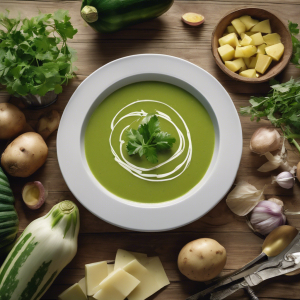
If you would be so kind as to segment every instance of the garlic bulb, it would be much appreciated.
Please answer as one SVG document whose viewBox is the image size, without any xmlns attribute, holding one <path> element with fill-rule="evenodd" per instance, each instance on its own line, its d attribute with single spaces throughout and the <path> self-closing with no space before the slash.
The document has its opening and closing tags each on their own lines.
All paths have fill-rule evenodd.
<svg viewBox="0 0 300 300">
<path fill-rule="evenodd" d="M 278 154 L 274 156 L 269 152 L 268 152 L 264 154 L 265 156 L 268 160 L 268 162 L 264 163 L 258 170 L 258 171 L 263 172 L 268 172 L 276 169 L 279 167 L 286 171 L 293 172 L 294 168 L 289 166 L 288 162 L 287 161 L 287 155 L 285 147 L 283 142 L 281 150 Z"/>
<path fill-rule="evenodd" d="M 273 198 L 273 199 L 266 200 L 259 202 L 253 210 L 250 217 L 250 222 L 254 230 L 263 235 L 266 235 L 276 228 L 286 223 L 286 217 L 284 214 L 282 201 Z"/>
<path fill-rule="evenodd" d="M 283 188 L 288 189 L 293 188 L 295 181 L 295 179 L 293 175 L 289 172 L 285 171 L 286 172 L 283 172 L 273 178 L 272 185 L 274 182 L 278 182 L 276 183 Z"/>
<path fill-rule="evenodd" d="M 228 206 L 231 210 L 234 213 L 239 216 L 244 216 L 248 214 L 260 201 L 264 200 L 264 196 L 263 193 L 264 189 L 260 190 L 258 190 L 252 185 L 245 181 L 240 181 L 236 186 L 228 195 L 226 201 L 226 202 Z"/>
<path fill-rule="evenodd" d="M 262 154 L 266 154 L 264 153 L 269 152 L 274 151 L 280 148 L 281 143 L 281 139 L 280 135 L 276 129 L 274 128 L 262 127 L 258 129 L 253 133 L 253 134 L 250 141 L 250 150 L 255 153 Z"/>
</svg>

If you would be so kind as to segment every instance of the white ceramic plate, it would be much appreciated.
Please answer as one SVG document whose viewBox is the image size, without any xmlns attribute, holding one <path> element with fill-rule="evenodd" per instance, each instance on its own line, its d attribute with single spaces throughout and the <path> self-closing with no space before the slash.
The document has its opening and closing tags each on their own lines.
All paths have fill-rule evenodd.
<svg viewBox="0 0 300 300">
<path fill-rule="evenodd" d="M 173 229 L 187 224 L 201 217 L 214 207 L 224 196 L 233 184 L 240 162 L 242 151 L 242 135 L 241 126 L 238 115 L 229 95 L 216 79 L 198 66 L 176 57 L 154 54 L 143 54 L 122 58 L 107 64 L 94 72 L 77 88 L 64 111 L 59 127 L 57 141 L 57 151 L 59 164 L 64 178 L 68 186 L 76 198 L 91 212 L 100 218 L 112 224 L 128 229 L 140 231 L 161 231 Z M 205 107 L 213 121 L 215 133 L 215 149 L 211 163 L 204 177 L 193 189 L 183 196 L 171 201 L 155 204 L 144 204 L 123 199 L 106 190 L 95 178 L 89 168 L 85 157 L 84 142 L 85 129 L 88 121 L 95 108 L 110 94 L 123 86 L 140 81 L 152 81 L 168 82 L 186 90 L 196 97 Z"/>
</svg>

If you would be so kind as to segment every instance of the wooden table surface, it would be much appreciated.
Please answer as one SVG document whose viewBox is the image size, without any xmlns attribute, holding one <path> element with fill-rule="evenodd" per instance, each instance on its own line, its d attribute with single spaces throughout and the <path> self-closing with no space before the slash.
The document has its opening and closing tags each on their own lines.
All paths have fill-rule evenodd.
<svg viewBox="0 0 300 300">
<path fill-rule="evenodd" d="M 250 231 L 244 220 L 233 215 L 227 207 L 224 199 L 211 211 L 205 216 L 189 225 L 173 231 L 158 233 L 141 233 L 124 230 L 106 223 L 87 211 L 73 196 L 62 177 L 58 164 L 56 150 L 56 132 L 47 141 L 49 148 L 49 154 L 46 164 L 29 178 L 23 179 L 9 178 L 16 198 L 16 206 L 20 220 L 20 233 L 32 221 L 48 212 L 53 205 L 65 199 L 74 200 L 79 207 L 81 219 L 78 253 L 74 259 L 60 274 L 42 299 L 56 299 L 61 292 L 84 277 L 84 265 L 91 262 L 114 259 L 117 248 L 144 252 L 150 255 L 158 255 L 161 259 L 171 283 L 170 285 L 150 298 L 158 300 L 182 300 L 201 289 L 203 284 L 191 281 L 181 275 L 177 268 L 177 256 L 181 248 L 189 241 L 203 237 L 215 238 L 227 249 L 228 257 L 224 272 L 228 272 L 239 268 L 260 253 L 262 240 Z M 210 49 L 210 37 L 216 23 L 227 11 L 249 5 L 267 9 L 278 14 L 286 24 L 288 20 L 300 23 L 300 0 L 258 0 L 176 1 L 171 9 L 160 18 L 137 25 L 113 34 L 98 34 L 85 24 L 79 14 L 81 1 L 22 1 L 0 0 L 0 12 L 9 9 L 13 15 L 20 11 L 23 16 L 31 17 L 37 14 L 39 10 L 44 13 L 50 13 L 59 8 L 68 9 L 72 18 L 71 22 L 79 30 L 74 39 L 69 44 L 78 51 L 77 78 L 71 81 L 59 97 L 58 101 L 48 109 L 24 111 L 29 123 L 34 127 L 41 113 L 50 109 L 55 109 L 62 113 L 72 94 L 81 82 L 96 69 L 113 60 L 129 55 L 145 53 L 159 53 L 179 57 L 200 66 L 217 78 L 229 93 L 237 109 L 247 104 L 250 94 L 267 92 L 269 88 L 268 84 L 251 85 L 233 81 L 218 68 L 213 59 Z M 269 183 L 276 172 L 264 174 L 256 170 L 266 159 L 253 154 L 249 151 L 249 141 L 252 133 L 266 121 L 258 124 L 250 121 L 249 117 L 241 117 L 244 141 L 243 155 L 236 180 L 247 180 L 258 188 L 266 185 L 265 193 L 267 198 L 275 196 L 283 200 L 286 208 L 292 211 L 300 211 L 300 186 L 298 182 L 292 190 L 285 190 Z M 281 277 L 262 284 L 255 288 L 260 299 L 300 299 L 300 275 L 292 277 Z M 32 211 L 26 208 L 21 199 L 21 189 L 25 182 L 40 180 L 50 192 L 45 205 L 39 211 Z M 206 19 L 205 23 L 200 27 L 193 28 L 181 23 L 180 16 L 187 12 L 198 12 L 204 15 Z M 300 77 L 300 70 L 291 65 L 278 77 L 284 82 L 291 77 Z M 300 216 L 288 216 L 288 223 L 300 229 Z M 247 295 L 242 291 L 233 295 L 228 299 L 250 299 Z M 291 163 L 296 163 L 300 157 L 290 148 L 289 155 Z M 0 95 L 0 102 L 8 101 L 9 95 L 3 92 Z M 4 149 L 5 143 L 1 142 L 0 147 Z"/>
</svg>

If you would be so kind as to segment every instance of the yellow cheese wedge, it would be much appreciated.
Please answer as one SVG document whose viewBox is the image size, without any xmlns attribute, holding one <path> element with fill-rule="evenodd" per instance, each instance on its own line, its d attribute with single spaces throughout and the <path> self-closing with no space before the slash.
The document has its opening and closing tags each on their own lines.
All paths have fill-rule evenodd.
<svg viewBox="0 0 300 300">
<path fill-rule="evenodd" d="M 112 273 L 114 270 L 114 264 L 107 264 L 108 271 L 108 275 Z"/>
<path fill-rule="evenodd" d="M 239 75 L 244 76 L 242 77 L 252 78 L 256 78 L 256 70 L 254 69 L 247 69 L 249 70 L 245 70 L 239 73 Z"/>
<path fill-rule="evenodd" d="M 257 60 L 255 68 L 258 73 L 264 74 L 267 69 L 270 65 L 272 61 L 272 58 L 270 56 L 261 54 L 258 54 L 257 56 Z"/>
<path fill-rule="evenodd" d="M 227 44 L 225 45 L 224 45 L 218 48 L 218 51 L 221 57 L 224 62 L 230 60 L 232 60 L 234 57 L 235 51 L 233 47 Z"/>
<path fill-rule="evenodd" d="M 103 262 L 99 262 L 88 264 L 85 265 L 85 272 L 86 284 L 87 296 L 91 296 L 96 293 L 99 289 L 97 289 L 98 286 L 100 282 L 102 282 L 108 275 L 107 261 L 104 261 Z"/>
<path fill-rule="evenodd" d="M 81 279 L 78 283 L 78 284 L 82 290 L 85 295 L 87 296 L 86 287 L 86 281 L 85 277 Z"/>
<path fill-rule="evenodd" d="M 136 260 L 134 260 L 124 267 L 124 270 L 139 280 L 140 280 L 140 284 L 127 296 L 128 300 L 143 300 L 149 297 L 159 290 L 160 290 L 160 286 L 151 272 L 148 270 L 140 263 Z"/>
<path fill-rule="evenodd" d="M 140 280 L 128 272 L 124 270 L 125 268 L 123 269 L 118 269 L 116 270 L 105 278 L 99 285 L 100 289 L 104 289 L 108 287 L 113 288 L 119 292 L 124 296 L 124 298 L 128 296 L 132 291 L 136 289 L 136 287 L 140 284 Z M 133 260 L 136 261 L 138 264 L 137 260 Z"/>
<path fill-rule="evenodd" d="M 279 34 L 277 33 L 271 33 L 273 34 L 268 34 L 264 36 L 263 37 L 265 43 L 269 46 L 276 44 L 281 43 L 281 38 Z"/>
<path fill-rule="evenodd" d="M 281 43 L 277 44 L 274 45 L 270 46 L 269 46 L 265 48 L 266 54 L 276 61 L 279 61 L 282 56 L 284 52 L 284 45 Z"/>
<path fill-rule="evenodd" d="M 272 32 L 271 29 L 270 23 L 268 19 L 263 21 L 262 21 L 256 24 L 250 31 L 255 32 L 267 33 L 271 33 Z"/>
<path fill-rule="evenodd" d="M 136 259 L 138 260 L 142 258 L 146 258 L 147 256 L 146 254 L 134 252 L 130 252 L 122 249 L 118 249 L 115 260 L 114 269 L 115 270 L 122 268 L 130 262 Z"/>
<path fill-rule="evenodd" d="M 78 283 L 75 284 L 66 290 L 61 294 L 58 296 L 58 300 L 85 300 L 87 299 L 85 294 L 83 292 Z"/>
<path fill-rule="evenodd" d="M 117 290 L 111 287 L 107 287 L 100 290 L 94 295 L 92 299 L 101 300 L 123 300 L 125 299 L 124 295 Z"/>
</svg>

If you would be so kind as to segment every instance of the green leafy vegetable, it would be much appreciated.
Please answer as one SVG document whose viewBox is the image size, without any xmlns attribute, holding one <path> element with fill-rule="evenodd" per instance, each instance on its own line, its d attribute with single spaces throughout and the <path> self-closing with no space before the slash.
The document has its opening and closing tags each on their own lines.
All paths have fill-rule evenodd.
<svg viewBox="0 0 300 300">
<path fill-rule="evenodd" d="M 131 129 L 127 132 L 127 136 L 129 140 L 126 147 L 129 155 L 133 155 L 138 153 L 141 158 L 144 154 L 148 161 L 152 163 L 158 163 L 157 155 L 157 151 L 160 151 L 170 149 L 173 145 L 175 143 L 176 139 L 166 132 L 162 132 L 159 126 L 160 124 L 159 120 L 157 116 L 152 114 L 148 114 L 144 119 L 138 128 L 139 130 Z"/>
<path fill-rule="evenodd" d="M 0 14 L 0 23 L 6 30 L 0 30 L 0 84 L 4 85 L 10 94 L 18 95 L 37 94 L 41 96 L 45 95 L 49 91 L 62 92 L 62 84 L 67 83 L 69 79 L 73 78 L 76 68 L 72 65 L 76 58 L 76 52 L 67 45 L 67 38 L 72 39 L 77 32 L 72 25 L 67 11 L 63 10 L 59 10 L 52 14 L 41 14 L 30 19 L 9 18 L 9 11 L 4 14 Z"/>
<path fill-rule="evenodd" d="M 266 97 L 256 97 L 252 96 L 249 101 L 251 106 L 244 107 L 240 108 L 240 113 L 243 115 L 251 115 L 251 121 L 255 120 L 260 121 L 260 119 L 265 117 L 270 120 L 273 125 L 282 129 L 284 135 L 290 143 L 294 144 L 300 153 L 300 147 L 296 140 L 300 138 L 300 81 L 296 81 L 292 78 L 290 81 L 281 84 L 275 80 L 270 81 L 272 89 Z"/>
<path fill-rule="evenodd" d="M 296 67 L 300 68 L 300 40 L 298 40 L 296 36 L 299 34 L 298 24 L 296 23 L 292 23 L 290 20 L 288 26 L 291 35 L 293 47 L 293 55 L 291 59 L 291 62 L 296 65 Z"/>
</svg>

